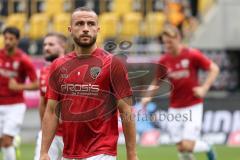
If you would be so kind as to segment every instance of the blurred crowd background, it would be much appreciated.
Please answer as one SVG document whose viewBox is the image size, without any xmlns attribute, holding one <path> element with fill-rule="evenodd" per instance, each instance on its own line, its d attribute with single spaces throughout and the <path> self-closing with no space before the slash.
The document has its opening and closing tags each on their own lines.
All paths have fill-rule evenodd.
<svg viewBox="0 0 240 160">
<path fill-rule="evenodd" d="M 99 44 L 103 44 L 105 41 L 112 40 L 120 41 L 123 40 L 130 40 L 135 43 L 139 44 L 150 43 L 157 38 L 166 24 L 170 23 L 178 27 L 181 31 L 185 41 L 189 41 L 193 33 L 196 29 L 201 20 L 201 17 L 203 17 L 216 0 L 1 0 L 0 9 L 1 17 L 1 21 L 0 23 L 1 27 L 14 25 L 20 29 L 22 37 L 20 47 L 30 54 L 36 55 L 37 54 L 41 54 L 41 44 L 43 36 L 50 31 L 56 31 L 68 35 L 67 27 L 70 22 L 70 14 L 74 8 L 81 6 L 88 6 L 94 9 L 99 15 L 99 22 L 101 29 L 98 39 Z M 0 36 L 0 46 L 4 45 Z"/>
</svg>

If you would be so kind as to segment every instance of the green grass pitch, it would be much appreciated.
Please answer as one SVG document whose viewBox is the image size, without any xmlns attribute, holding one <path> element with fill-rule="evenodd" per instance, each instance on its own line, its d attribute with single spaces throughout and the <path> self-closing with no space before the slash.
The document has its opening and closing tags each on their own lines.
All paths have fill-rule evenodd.
<svg viewBox="0 0 240 160">
<path fill-rule="evenodd" d="M 173 146 L 169 146 L 163 145 L 165 146 L 151 147 L 141 147 L 139 146 L 137 150 L 138 151 L 139 159 L 142 160 L 179 160 L 177 159 L 177 155 L 176 148 Z M 218 159 L 216 160 L 240 160 L 240 147 L 229 147 L 221 145 L 222 146 L 216 146 L 214 147 L 217 153 Z M 21 159 L 19 160 L 33 160 L 34 150 L 34 144 L 22 144 L 20 149 L 21 151 Z M 119 146 L 118 149 L 118 160 L 126 160 L 125 155 L 125 150 L 124 146 Z M 205 154 L 201 153 L 197 154 L 195 154 L 197 160 L 206 160 L 206 158 Z M 2 155 L 0 154 L 1 157 L 0 160 L 2 160 Z"/>
</svg>

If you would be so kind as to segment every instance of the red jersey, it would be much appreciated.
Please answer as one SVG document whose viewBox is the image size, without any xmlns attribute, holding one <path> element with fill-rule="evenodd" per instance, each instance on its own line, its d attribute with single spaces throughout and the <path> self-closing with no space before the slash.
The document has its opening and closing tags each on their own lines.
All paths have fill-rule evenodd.
<svg viewBox="0 0 240 160">
<path fill-rule="evenodd" d="M 50 65 L 43 67 L 40 71 L 40 80 L 39 78 L 40 85 L 40 89 L 39 87 L 40 91 L 40 95 L 46 98 L 48 97 L 46 97 L 46 93 L 48 82 L 48 76 L 50 69 Z"/>
<path fill-rule="evenodd" d="M 50 65 L 43 67 L 40 72 L 40 80 L 39 78 L 40 86 L 40 95 L 45 98 L 45 107 L 47 104 L 47 99 L 46 92 L 48 84 L 48 78 L 50 70 Z M 62 129 L 61 124 L 59 124 L 56 132 L 56 135 L 61 136 L 62 136 Z"/>
<path fill-rule="evenodd" d="M 168 73 L 167 76 L 173 86 L 173 90 L 171 91 L 170 100 L 170 107 L 177 108 L 182 108 L 190 106 L 199 103 L 203 102 L 203 99 L 194 96 L 193 92 L 193 88 L 199 85 L 198 78 L 198 72 L 200 69 L 207 70 L 210 68 L 211 61 L 198 50 L 194 49 L 187 48 L 183 48 L 180 54 L 176 56 L 173 55 L 169 53 L 165 53 L 161 58 L 159 62 L 160 64 L 164 65 L 167 69 Z"/>
<path fill-rule="evenodd" d="M 37 80 L 37 78 L 35 70 L 33 65 L 30 59 L 22 50 L 18 49 L 17 48 L 15 52 L 12 56 L 7 55 L 7 51 L 5 49 L 1 49 L 3 50 L 0 50 L 0 97 L 0 105 L 8 104 L 23 103 L 24 101 L 23 95 L 23 91 L 13 91 L 8 88 L 8 83 L 10 78 L 13 78 L 18 82 L 23 84 L 28 76 L 31 81 L 33 81 Z"/>
<path fill-rule="evenodd" d="M 86 158 L 101 154 L 106 154 L 116 156 L 117 150 L 118 131 L 117 100 L 133 95 L 132 93 L 128 79 L 127 71 L 121 60 L 99 48 L 97 48 L 89 57 L 77 57 L 76 53 L 72 52 L 65 56 L 54 61 L 51 67 L 51 73 L 49 81 L 49 85 L 47 94 L 49 99 L 58 100 L 62 119 L 63 119 L 63 140 L 64 142 L 63 157 L 72 159 L 73 158 Z"/>
</svg>

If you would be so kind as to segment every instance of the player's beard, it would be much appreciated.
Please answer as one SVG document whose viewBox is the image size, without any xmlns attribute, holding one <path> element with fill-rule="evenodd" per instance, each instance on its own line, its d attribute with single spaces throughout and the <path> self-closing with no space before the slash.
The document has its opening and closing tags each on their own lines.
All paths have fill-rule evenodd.
<svg viewBox="0 0 240 160">
<path fill-rule="evenodd" d="M 5 49 L 6 49 L 8 53 L 13 53 L 13 52 L 15 48 L 14 46 L 6 45 L 5 44 Z"/>
<path fill-rule="evenodd" d="M 90 37 L 89 35 L 90 41 L 91 42 L 87 43 L 81 42 L 80 38 L 81 40 L 81 37 L 77 38 L 79 37 L 73 36 L 73 39 L 74 41 L 79 47 L 84 48 L 88 48 L 92 47 L 95 43 L 97 38 L 96 36 Z"/>
<path fill-rule="evenodd" d="M 58 59 L 59 55 L 55 53 L 56 54 L 51 54 L 44 57 L 46 61 L 51 62 L 53 62 L 57 57 Z"/>
</svg>

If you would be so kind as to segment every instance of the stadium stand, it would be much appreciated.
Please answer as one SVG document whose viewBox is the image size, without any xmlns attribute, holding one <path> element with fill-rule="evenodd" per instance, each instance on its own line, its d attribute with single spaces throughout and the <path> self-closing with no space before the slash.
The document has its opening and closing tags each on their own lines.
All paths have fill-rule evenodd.
<svg viewBox="0 0 240 160">
<path fill-rule="evenodd" d="M 46 3 L 45 6 L 45 10 L 44 12 L 50 17 L 52 17 L 64 12 L 64 0 L 48 0 L 44 2 Z"/>
<path fill-rule="evenodd" d="M 28 0 L 26 1 L 11 0 L 2 2 L 3 9 L 1 9 L 3 26 L 9 26 L 13 25 L 20 29 L 22 36 L 26 39 L 33 41 L 41 39 L 48 31 L 56 31 L 68 35 L 67 27 L 70 20 L 70 16 L 69 11 L 80 6 L 87 5 L 98 11 L 99 15 L 99 23 L 101 28 L 98 40 L 101 46 L 106 40 L 113 39 L 119 40 L 123 38 L 131 39 L 134 38 L 138 41 L 147 41 L 152 38 L 157 38 L 165 24 L 170 23 L 176 25 L 181 29 L 183 37 L 187 41 L 191 38 L 192 34 L 197 28 L 199 15 L 203 15 L 211 7 L 215 0 L 199 0 L 195 1 L 187 0 L 170 0 L 166 1 L 162 0 L 125 0 L 124 3 L 120 0 L 107 0 L 98 2 L 98 0 L 81 1 L 75 0 Z M 23 14 L 22 8 L 26 9 Z M 198 16 L 197 12 L 200 12 Z"/>
<path fill-rule="evenodd" d="M 20 31 L 21 35 L 23 35 L 24 37 L 25 33 L 25 26 L 27 21 L 27 17 L 26 14 L 22 13 L 14 13 L 16 14 L 12 14 L 7 17 L 6 22 L 6 26 L 13 26 L 17 27 Z"/>
<path fill-rule="evenodd" d="M 56 14 L 53 18 L 53 30 L 57 32 L 63 33 L 64 35 L 68 35 L 68 33 L 69 33 L 67 28 L 70 24 L 70 14 L 66 13 L 58 13 L 60 14 Z"/>
<path fill-rule="evenodd" d="M 112 4 L 113 6 L 113 10 L 112 8 L 113 12 L 115 12 L 118 16 L 122 16 L 132 11 L 133 1 L 134 0 L 125 0 L 123 4 L 123 1 L 121 0 L 115 0 L 111 3 L 114 3 Z"/>
<path fill-rule="evenodd" d="M 207 13 L 207 9 L 208 11 L 210 7 L 214 4 L 215 0 L 199 0 L 198 9 L 201 15 L 202 14 L 203 15 Z"/>
<path fill-rule="evenodd" d="M 129 38 L 139 36 L 141 32 L 141 25 L 142 27 L 141 23 L 143 19 L 142 15 L 140 14 L 142 13 L 136 12 L 130 12 L 126 14 L 123 17 L 122 26 L 121 35 L 124 37 Z"/>
<path fill-rule="evenodd" d="M 0 48 L 3 48 L 4 47 L 4 43 L 2 42 L 4 42 L 3 35 L 0 35 Z"/>
<path fill-rule="evenodd" d="M 117 15 L 115 13 L 111 12 L 107 12 L 105 13 L 101 13 L 103 14 L 99 15 L 99 25 L 101 26 L 99 38 L 98 36 L 98 42 L 100 43 L 104 41 L 106 39 L 113 38 L 117 36 L 118 32 L 118 27 L 119 19 Z"/>
<path fill-rule="evenodd" d="M 162 31 L 164 24 L 166 20 L 166 15 L 165 17 L 164 13 L 160 12 L 151 12 L 146 15 L 144 26 L 145 26 L 144 32 L 144 36 L 145 35 L 149 37 L 153 37 L 160 34 Z"/>
<path fill-rule="evenodd" d="M 48 30 L 49 18 L 46 14 L 42 13 L 38 13 L 33 15 L 32 16 L 30 19 L 30 27 L 29 34 L 30 38 L 35 40 L 38 39 L 42 38 L 43 36 L 47 34 Z"/>
</svg>

